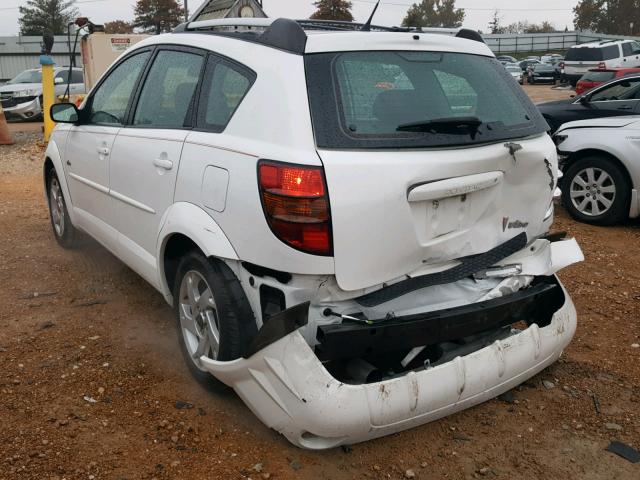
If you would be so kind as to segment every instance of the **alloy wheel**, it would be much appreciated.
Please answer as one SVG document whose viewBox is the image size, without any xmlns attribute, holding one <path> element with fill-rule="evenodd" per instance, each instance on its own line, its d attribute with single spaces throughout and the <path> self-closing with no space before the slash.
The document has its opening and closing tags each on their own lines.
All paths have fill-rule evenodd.
<svg viewBox="0 0 640 480">
<path fill-rule="evenodd" d="M 617 191 L 615 183 L 610 175 L 605 170 L 594 167 L 589 167 L 578 172 L 572 180 L 570 187 L 570 197 L 573 205 L 582 215 L 594 217 L 602 215 L 608 212 L 613 205 L 615 200 Z"/>
<path fill-rule="evenodd" d="M 62 194 L 59 182 L 57 178 L 52 178 L 50 182 L 49 192 L 51 215 L 54 228 L 58 237 L 62 237 L 65 232 L 65 215 L 64 198 Z"/>
<path fill-rule="evenodd" d="M 197 368 L 204 371 L 199 358 L 205 356 L 214 360 L 218 357 L 220 345 L 220 328 L 217 309 L 211 288 L 203 276 L 197 271 L 193 270 L 186 273 L 183 278 L 180 286 L 179 305 L 180 325 L 184 342 L 191 359 Z"/>
</svg>

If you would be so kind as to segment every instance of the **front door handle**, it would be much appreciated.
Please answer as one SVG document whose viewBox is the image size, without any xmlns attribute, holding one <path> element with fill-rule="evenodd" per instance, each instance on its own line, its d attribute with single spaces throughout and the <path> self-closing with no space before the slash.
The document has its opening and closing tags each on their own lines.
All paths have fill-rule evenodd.
<svg viewBox="0 0 640 480">
<path fill-rule="evenodd" d="M 618 110 L 630 110 L 634 109 L 630 106 L 627 105 L 625 106 L 618 107 Z"/>
<path fill-rule="evenodd" d="M 153 162 L 156 167 L 169 171 L 172 170 L 173 166 L 173 162 L 172 161 L 167 159 L 158 158 L 153 161 Z"/>
<path fill-rule="evenodd" d="M 109 155 L 110 151 L 109 148 L 105 147 L 99 147 L 98 146 L 97 151 L 100 155 L 106 156 Z"/>
</svg>

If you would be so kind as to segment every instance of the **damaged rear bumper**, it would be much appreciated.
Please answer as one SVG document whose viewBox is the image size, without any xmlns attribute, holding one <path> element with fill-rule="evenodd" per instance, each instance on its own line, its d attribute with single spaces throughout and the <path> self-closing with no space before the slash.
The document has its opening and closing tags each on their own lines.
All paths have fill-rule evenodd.
<svg viewBox="0 0 640 480">
<path fill-rule="evenodd" d="M 552 316 L 547 326 L 540 328 L 537 324 L 465 356 L 426 370 L 408 372 L 402 376 L 381 382 L 351 386 L 335 379 L 327 370 L 297 329 L 248 358 L 229 362 L 216 362 L 203 357 L 202 362 L 212 374 L 232 387 L 255 414 L 268 426 L 280 432 L 295 445 L 310 449 L 323 449 L 365 441 L 421 425 L 484 402 L 518 385 L 556 361 L 573 337 L 576 327 L 576 310 L 564 287 L 556 280 L 563 296 L 560 307 Z"/>
<path fill-rule="evenodd" d="M 319 307 L 300 304 L 272 318 L 264 325 L 246 357 L 229 362 L 217 362 L 202 356 L 202 363 L 213 375 L 233 388 L 260 420 L 300 447 L 318 450 L 370 440 L 430 422 L 481 403 L 509 390 L 525 381 L 556 361 L 573 337 L 576 329 L 576 311 L 572 301 L 554 273 L 585 258 L 575 240 L 562 241 L 538 240 L 520 251 L 502 260 L 493 268 L 475 273 L 480 278 L 495 274 L 504 279 L 494 288 L 476 300 L 415 314 L 405 313 L 370 324 L 351 320 L 337 325 L 306 325 L 308 314 Z M 410 363 L 407 368 L 373 383 L 362 381 L 345 383 L 340 371 L 333 368 L 332 361 L 346 355 L 356 359 L 381 358 L 388 354 L 388 344 L 405 352 L 417 346 L 465 344 L 467 335 L 481 337 L 479 341 L 469 340 L 470 350 L 455 349 L 435 362 Z M 429 287 L 385 304 L 384 312 L 395 303 L 406 306 L 412 296 L 422 300 L 425 305 L 437 305 L 438 290 L 429 294 Z M 310 327 L 318 332 L 318 344 L 311 342 L 302 334 Z M 506 273 L 511 270 L 519 273 L 511 275 Z"/>
</svg>

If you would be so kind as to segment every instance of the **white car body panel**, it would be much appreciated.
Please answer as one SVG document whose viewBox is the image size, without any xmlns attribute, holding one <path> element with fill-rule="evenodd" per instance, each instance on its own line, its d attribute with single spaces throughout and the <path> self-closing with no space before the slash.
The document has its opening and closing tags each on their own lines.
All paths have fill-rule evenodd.
<svg viewBox="0 0 640 480">
<path fill-rule="evenodd" d="M 524 231 L 533 239 L 549 228 L 552 220 L 543 221 L 551 203 L 555 187 L 542 190 L 540 186 L 556 182 L 557 158 L 555 149 L 547 134 L 518 142 L 523 148 L 512 157 L 503 143 L 466 149 L 463 156 L 458 149 L 430 151 L 393 151 L 359 152 L 319 151 L 324 164 L 332 202 L 336 278 L 344 290 L 363 289 L 408 275 L 426 265 L 438 264 L 487 251 Z M 423 188 L 425 184 L 440 191 L 436 198 L 419 197 L 411 190 Z M 502 173 L 492 188 L 485 188 L 486 174 Z M 381 176 L 387 179 L 372 190 L 372 182 Z M 509 227 L 516 221 L 526 225 L 525 229 Z M 510 220 L 502 229 L 504 219 Z M 361 166 L 367 161 L 366 172 Z"/>
<path fill-rule="evenodd" d="M 562 154 L 566 156 L 587 150 L 604 152 L 618 159 L 627 171 L 630 179 L 632 187 L 629 218 L 640 218 L 640 197 L 638 193 L 640 186 L 640 138 L 640 116 L 625 116 L 570 122 L 563 125 L 555 134 L 567 137 L 558 147 Z"/>
</svg>

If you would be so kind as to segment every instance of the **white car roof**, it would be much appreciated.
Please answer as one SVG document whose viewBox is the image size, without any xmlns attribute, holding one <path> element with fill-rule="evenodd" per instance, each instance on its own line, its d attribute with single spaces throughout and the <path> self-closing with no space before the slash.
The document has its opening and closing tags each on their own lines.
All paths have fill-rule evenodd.
<svg viewBox="0 0 640 480">
<path fill-rule="evenodd" d="M 576 48 L 603 48 L 608 46 L 620 44 L 625 43 L 632 42 L 632 40 L 615 40 L 611 41 L 598 41 L 581 44 L 569 47 L 573 49 Z"/>
<path fill-rule="evenodd" d="M 409 29 L 373 26 L 370 31 L 360 31 L 361 25 L 348 22 L 327 22 L 308 20 L 268 19 L 232 19 L 210 20 L 187 23 L 177 27 L 172 35 L 178 35 L 184 32 L 208 35 L 214 34 L 242 41 L 251 41 L 294 53 L 321 53 L 325 52 L 399 50 L 454 52 L 465 53 L 494 57 L 496 56 L 475 31 L 461 29 Z M 146 45 L 167 42 L 165 35 L 146 40 L 142 44 Z"/>
</svg>

